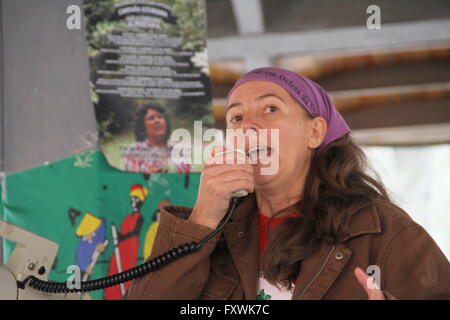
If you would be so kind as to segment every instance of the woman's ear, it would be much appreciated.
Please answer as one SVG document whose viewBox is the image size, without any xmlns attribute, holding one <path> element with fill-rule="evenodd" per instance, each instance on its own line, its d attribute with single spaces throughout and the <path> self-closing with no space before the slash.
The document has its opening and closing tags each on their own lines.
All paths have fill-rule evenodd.
<svg viewBox="0 0 450 320">
<path fill-rule="evenodd" d="M 327 131 L 327 123 L 325 119 L 321 117 L 316 117 L 312 119 L 311 118 L 309 125 L 309 135 L 308 148 L 313 149 L 314 149 L 318 148 L 324 139 Z"/>
</svg>

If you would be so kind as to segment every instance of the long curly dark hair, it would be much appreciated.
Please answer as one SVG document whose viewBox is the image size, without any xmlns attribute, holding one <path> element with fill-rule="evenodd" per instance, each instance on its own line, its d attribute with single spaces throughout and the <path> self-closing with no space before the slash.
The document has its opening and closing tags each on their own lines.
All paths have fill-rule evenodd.
<svg viewBox="0 0 450 320">
<path fill-rule="evenodd" d="M 154 103 L 149 103 L 139 108 L 136 114 L 135 129 L 135 137 L 136 141 L 143 141 L 147 139 L 147 134 L 145 126 L 145 117 L 149 109 L 151 109 L 161 113 L 165 120 L 166 124 L 166 133 L 164 137 L 164 141 L 167 142 L 169 139 L 171 133 L 171 129 L 170 120 L 165 109 L 158 104 L 153 102 Z"/>
<path fill-rule="evenodd" d="M 277 283 L 291 289 L 291 280 L 297 277 L 302 260 L 309 256 L 323 243 L 336 244 L 345 236 L 350 220 L 363 210 L 393 204 L 382 182 L 366 173 L 368 166 L 365 155 L 361 148 L 354 143 L 350 135 L 347 134 L 326 146 L 321 152 L 315 154 L 305 182 L 305 191 L 301 201 L 277 213 L 270 219 L 290 211 L 296 211 L 301 213 L 301 217 L 290 217 L 283 221 L 268 235 L 268 246 L 262 257 L 262 270 L 266 279 L 273 284 Z"/>
</svg>

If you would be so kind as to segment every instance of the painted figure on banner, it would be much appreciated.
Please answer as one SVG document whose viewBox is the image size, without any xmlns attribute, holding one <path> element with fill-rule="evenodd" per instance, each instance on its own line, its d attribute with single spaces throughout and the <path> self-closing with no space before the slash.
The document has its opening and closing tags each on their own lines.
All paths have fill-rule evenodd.
<svg viewBox="0 0 450 320">
<path fill-rule="evenodd" d="M 106 223 L 105 219 L 98 218 L 90 213 L 86 213 L 83 217 L 75 232 L 76 236 L 80 238 L 76 248 L 76 256 L 75 263 L 80 269 L 82 277 L 82 281 L 87 281 L 92 274 L 98 259 L 100 255 L 105 251 L 108 241 L 106 238 Z M 88 299 L 90 298 L 84 297 L 82 299 Z"/>
<path fill-rule="evenodd" d="M 143 251 L 144 261 L 145 261 L 150 257 L 153 245 L 156 235 L 157 230 L 159 225 L 159 212 L 161 208 L 165 206 L 170 204 L 168 200 L 164 199 L 159 202 L 159 203 L 156 210 L 155 211 L 152 216 L 153 221 L 154 221 L 150 226 L 146 234 L 145 238 Z"/>
<path fill-rule="evenodd" d="M 137 265 L 139 250 L 139 236 L 143 223 L 143 218 L 140 211 L 143 204 L 149 193 L 147 188 L 137 184 L 131 186 L 130 191 L 130 197 L 132 212 L 125 217 L 120 226 L 120 231 L 117 230 L 115 224 L 111 224 L 112 235 L 114 246 L 114 253 L 111 258 L 108 273 L 109 276 L 129 269 Z M 112 287 L 106 288 L 104 291 L 104 299 L 109 300 L 118 300 L 122 298 L 131 282 L 126 282 L 126 283 Z"/>
</svg>

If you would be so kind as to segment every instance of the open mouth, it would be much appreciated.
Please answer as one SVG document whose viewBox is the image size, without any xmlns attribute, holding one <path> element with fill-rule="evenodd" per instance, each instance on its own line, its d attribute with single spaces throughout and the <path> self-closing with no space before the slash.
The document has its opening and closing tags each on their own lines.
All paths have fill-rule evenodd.
<svg viewBox="0 0 450 320">
<path fill-rule="evenodd" d="M 260 146 L 251 148 L 247 151 L 247 155 L 252 161 L 254 160 L 261 159 L 266 157 L 270 157 L 272 153 L 272 149 L 270 147 L 266 146 Z"/>
</svg>

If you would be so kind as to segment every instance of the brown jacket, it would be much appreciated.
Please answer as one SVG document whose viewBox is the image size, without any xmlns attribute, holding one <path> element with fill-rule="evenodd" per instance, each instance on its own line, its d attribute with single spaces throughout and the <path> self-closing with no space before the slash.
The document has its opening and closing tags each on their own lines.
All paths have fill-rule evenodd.
<svg viewBox="0 0 450 320">
<path fill-rule="evenodd" d="M 393 207 L 385 212 L 370 211 L 359 214 L 351 222 L 348 235 L 344 241 L 333 246 L 324 245 L 310 257 L 303 261 L 296 282 L 292 299 L 367 299 L 367 295 L 354 276 L 354 269 L 359 266 L 364 270 L 371 265 L 379 266 L 381 273 L 381 287 L 387 299 L 450 299 L 450 263 L 433 240 L 422 227 L 415 223 L 404 211 L 397 207 Z M 175 261 L 159 270 L 133 282 L 127 293 L 127 299 L 244 299 L 255 300 L 259 269 L 259 228 L 256 214 L 257 210 L 255 196 L 251 195 L 243 199 L 236 209 L 230 221 L 222 232 L 210 239 L 199 251 Z M 210 233 L 212 229 L 186 221 L 192 209 L 180 206 L 168 206 L 161 210 L 160 222 L 150 259 L 182 243 L 200 240 Z"/>
</svg>

